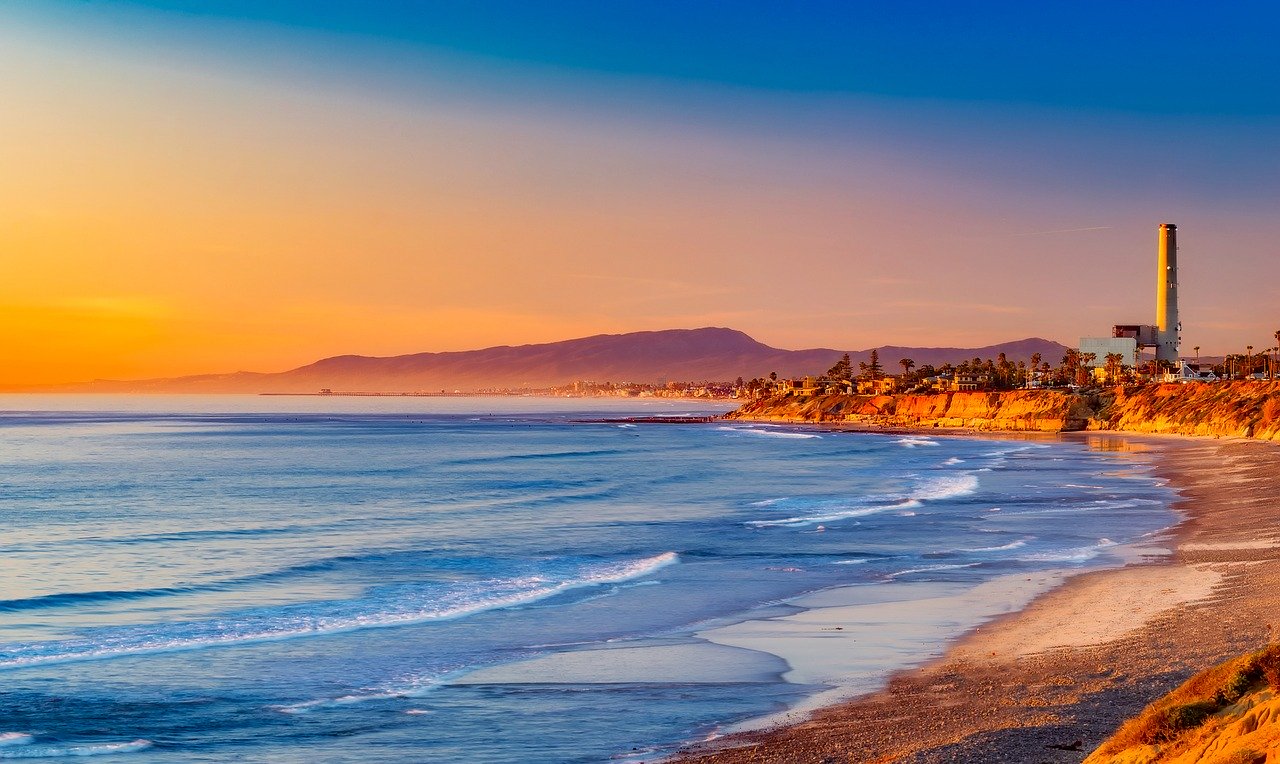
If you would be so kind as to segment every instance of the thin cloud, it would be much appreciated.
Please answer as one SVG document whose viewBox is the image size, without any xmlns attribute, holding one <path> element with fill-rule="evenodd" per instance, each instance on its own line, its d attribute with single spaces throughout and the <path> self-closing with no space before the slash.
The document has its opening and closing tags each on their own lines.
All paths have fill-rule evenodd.
<svg viewBox="0 0 1280 764">
<path fill-rule="evenodd" d="M 1028 312 L 1026 307 L 999 304 L 979 303 L 963 303 L 936 301 L 898 301 L 889 304 L 895 308 L 967 311 L 996 314 L 1020 314 Z"/>
<path fill-rule="evenodd" d="M 1019 233 L 1010 234 L 1009 237 L 1022 237 L 1048 235 L 1056 234 L 1105 230 L 1115 228 L 1112 226 L 1097 226 L 1093 227 L 1087 227 L 1067 229 L 1058 229 L 1042 231 Z"/>
</svg>

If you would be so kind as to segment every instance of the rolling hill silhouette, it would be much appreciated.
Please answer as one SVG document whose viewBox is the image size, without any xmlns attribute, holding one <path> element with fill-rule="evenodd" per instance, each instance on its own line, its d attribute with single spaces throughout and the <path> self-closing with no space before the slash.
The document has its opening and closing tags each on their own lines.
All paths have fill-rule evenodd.
<svg viewBox="0 0 1280 764">
<path fill-rule="evenodd" d="M 740 376 L 749 378 L 775 371 L 782 376 L 820 374 L 847 351 L 854 362 L 866 361 L 871 349 L 850 351 L 831 349 L 783 350 L 760 343 L 741 331 L 725 328 L 698 328 L 599 335 L 551 343 L 493 347 L 479 350 L 412 354 L 387 357 L 340 355 L 280 373 L 241 372 L 131 381 L 98 380 L 72 389 L 92 392 L 275 393 L 311 393 L 326 388 L 338 391 L 473 391 L 485 389 L 544 388 L 584 380 L 622 382 L 697 381 L 731 381 Z M 975 348 L 917 348 L 886 346 L 878 348 L 881 361 L 891 373 L 899 358 L 911 358 L 918 364 L 956 363 L 976 357 L 993 358 L 1003 351 L 1014 363 L 1038 352 L 1053 363 L 1067 350 L 1062 344 L 1039 338 L 1028 339 Z"/>
</svg>

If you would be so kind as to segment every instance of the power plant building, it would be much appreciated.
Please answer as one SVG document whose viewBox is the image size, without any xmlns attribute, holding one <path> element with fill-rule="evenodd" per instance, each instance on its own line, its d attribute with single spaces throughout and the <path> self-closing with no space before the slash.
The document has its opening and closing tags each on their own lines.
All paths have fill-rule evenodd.
<svg viewBox="0 0 1280 764">
<path fill-rule="evenodd" d="M 1181 326 L 1178 311 L 1177 286 L 1178 288 L 1176 224 L 1162 223 L 1158 230 L 1157 255 L 1156 320 L 1154 325 L 1118 324 L 1113 326 L 1111 338 L 1081 338 L 1080 353 L 1092 353 L 1096 357 L 1088 364 L 1093 367 L 1104 367 L 1106 354 L 1117 353 L 1123 356 L 1125 365 L 1137 366 L 1140 348 L 1155 348 L 1156 360 L 1177 365 L 1180 357 L 1179 352 Z"/>
<path fill-rule="evenodd" d="M 1080 338 L 1079 350 L 1083 354 L 1093 354 L 1093 358 L 1086 363 L 1090 368 L 1101 368 L 1105 366 L 1107 356 L 1111 354 L 1119 354 L 1122 359 L 1121 363 L 1126 366 L 1136 366 L 1138 362 L 1139 345 L 1136 339 L 1132 337 L 1112 337 L 1108 338 Z"/>
<path fill-rule="evenodd" d="M 1156 357 L 1158 361 L 1178 362 L 1179 358 L 1180 331 L 1181 327 L 1178 314 L 1177 288 L 1178 284 L 1177 265 L 1176 225 L 1170 223 L 1160 224 L 1158 245 L 1156 324 L 1157 334 Z"/>
</svg>

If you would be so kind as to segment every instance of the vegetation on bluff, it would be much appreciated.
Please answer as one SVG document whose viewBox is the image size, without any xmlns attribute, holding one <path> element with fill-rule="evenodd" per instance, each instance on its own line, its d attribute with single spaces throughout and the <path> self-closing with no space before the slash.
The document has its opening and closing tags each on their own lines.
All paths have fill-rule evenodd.
<svg viewBox="0 0 1280 764">
<path fill-rule="evenodd" d="M 1236 382 L 1219 384 L 1145 384 L 1077 391 L 1059 390 L 1019 390 L 999 392 L 948 392 L 936 394 L 870 395 L 833 394 L 804 397 L 778 396 L 748 401 L 729 417 L 777 421 L 843 423 L 868 426 L 916 428 L 929 427 L 1025 431 L 1104 430 L 1227 437 L 1245 437 L 1280 441 L 1280 382 Z"/>
<path fill-rule="evenodd" d="M 1190 764 L 1195 761 L 1216 764 L 1262 764 L 1280 759 L 1280 645 L 1272 645 L 1264 649 L 1242 656 L 1201 672 L 1167 695 L 1148 706 L 1141 714 L 1127 722 L 1085 760 L 1085 764 Z"/>
<path fill-rule="evenodd" d="M 868 387 L 868 383 L 890 378 L 894 392 L 922 393 L 966 389 L 1002 391 L 1029 388 L 1134 384 L 1159 378 L 1164 373 L 1178 371 L 1173 362 L 1149 360 L 1139 363 L 1127 363 L 1124 356 L 1112 352 L 1099 361 L 1095 354 L 1068 348 L 1055 367 L 1038 352 L 1026 359 L 1011 360 L 1002 352 L 994 359 L 977 357 L 957 364 L 919 365 L 911 358 L 898 359 L 903 374 L 889 375 L 880 360 L 878 350 L 872 349 L 868 361 L 859 363 L 856 372 L 848 354 L 844 354 L 825 374 L 807 379 L 815 389 L 829 393 Z M 1219 363 L 1200 365 L 1199 346 L 1194 347 L 1196 368 L 1221 380 L 1267 379 L 1273 381 L 1280 377 L 1280 330 L 1275 333 L 1276 347 L 1262 347 L 1257 353 L 1251 344 L 1243 354 L 1227 354 Z M 792 380 L 779 379 L 777 372 L 738 383 L 740 396 L 752 398 L 773 396 L 796 385 Z"/>
</svg>

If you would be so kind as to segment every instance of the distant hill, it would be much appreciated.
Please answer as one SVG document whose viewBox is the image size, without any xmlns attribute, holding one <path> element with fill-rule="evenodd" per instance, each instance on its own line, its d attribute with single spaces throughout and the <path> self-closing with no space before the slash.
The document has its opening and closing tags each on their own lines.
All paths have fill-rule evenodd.
<svg viewBox="0 0 1280 764">
<path fill-rule="evenodd" d="M 724 328 L 700 328 L 601 335 L 544 344 L 496 347 L 469 351 L 412 354 L 388 357 L 341 355 L 281 373 L 244 372 L 131 381 L 100 380 L 63 389 L 96 392 L 164 392 L 203 393 L 316 392 L 325 387 L 337 391 L 470 391 L 499 388 L 544 388 L 584 380 L 623 382 L 694 381 L 722 381 L 763 376 L 775 370 L 781 377 L 823 373 L 847 351 L 855 363 L 869 358 L 870 349 L 845 351 L 833 349 L 783 350 L 766 346 L 740 331 Z M 881 361 L 891 373 L 900 358 L 912 358 L 917 365 L 955 363 L 976 357 L 994 358 L 1002 351 L 1015 362 L 1037 352 L 1056 365 L 1067 347 L 1045 339 L 1033 338 L 977 348 L 914 348 L 887 346 L 879 348 Z"/>
</svg>

